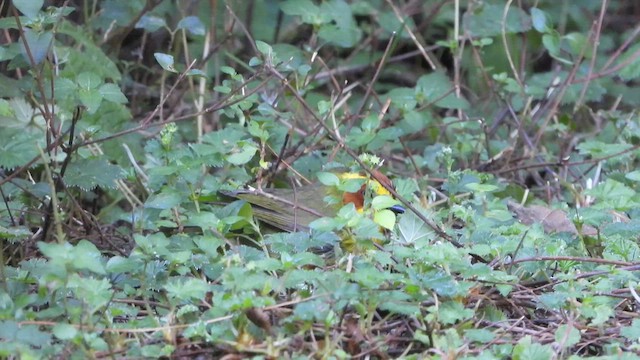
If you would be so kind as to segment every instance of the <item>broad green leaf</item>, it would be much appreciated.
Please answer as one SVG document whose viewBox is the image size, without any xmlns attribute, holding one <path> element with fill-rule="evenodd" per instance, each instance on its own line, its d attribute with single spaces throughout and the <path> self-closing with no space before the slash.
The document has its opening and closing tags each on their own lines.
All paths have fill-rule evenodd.
<svg viewBox="0 0 640 360">
<path fill-rule="evenodd" d="M 87 112 L 91 114 L 95 113 L 101 105 L 103 98 L 99 90 L 97 89 L 78 89 L 78 96 L 82 104 L 87 108 Z"/>
<path fill-rule="evenodd" d="M 633 45 L 624 51 L 617 62 L 618 65 L 625 64 L 625 66 L 617 73 L 621 78 L 625 80 L 630 80 L 637 79 L 640 75 L 640 56 L 636 56 L 636 53 L 640 52 L 640 43 L 638 43 Z M 632 61 L 628 61 L 632 59 Z"/>
<path fill-rule="evenodd" d="M 538 8 L 531 8 L 531 17 L 533 26 L 537 31 L 541 33 L 545 33 L 549 32 L 550 28 L 546 14 L 546 13 Z"/>
<path fill-rule="evenodd" d="M 18 10 L 30 19 L 34 19 L 39 13 L 44 4 L 44 0 L 13 0 L 12 3 Z"/>
<path fill-rule="evenodd" d="M 99 92 L 105 100 L 121 104 L 125 104 L 129 102 L 126 97 L 117 85 L 112 83 L 107 83 L 100 86 Z"/>
<path fill-rule="evenodd" d="M 189 16 L 180 20 L 177 25 L 177 29 L 184 29 L 193 35 L 201 36 L 205 35 L 205 28 L 203 24 L 198 17 L 194 16 Z"/>
<path fill-rule="evenodd" d="M 374 214 L 374 222 L 384 228 L 389 230 L 393 230 L 396 222 L 396 216 L 394 212 L 390 210 L 384 209 L 385 210 L 376 211 Z"/>
<path fill-rule="evenodd" d="M 632 322 L 630 326 L 625 326 L 620 329 L 620 334 L 631 341 L 637 342 L 640 338 L 640 319 L 636 319 L 638 318 L 632 320 Z"/>
<path fill-rule="evenodd" d="M 581 336 L 579 330 L 574 327 L 570 325 L 563 325 L 565 324 L 559 326 L 555 332 L 555 339 L 557 343 L 562 345 L 564 349 L 572 348 L 576 344 L 580 341 Z"/>
<path fill-rule="evenodd" d="M 503 4 L 495 4 L 483 3 L 480 8 L 472 12 L 465 12 L 463 19 L 463 26 L 469 32 L 471 36 L 478 37 L 489 37 L 501 35 L 503 31 L 503 16 L 505 8 Z M 531 18 L 519 7 L 511 6 L 508 10 L 505 28 L 506 33 L 518 33 L 525 32 L 531 29 Z"/>
<path fill-rule="evenodd" d="M 376 210 L 387 209 L 399 204 L 399 201 L 390 196 L 386 195 L 378 195 L 380 196 L 375 196 L 372 201 L 372 208 Z"/>
<path fill-rule="evenodd" d="M 99 159 L 91 158 L 89 159 L 80 159 L 76 161 L 72 161 L 69 165 L 65 174 L 65 183 L 69 186 L 75 186 L 85 190 L 90 190 L 99 186 L 105 188 L 116 188 L 115 180 L 123 178 L 123 172 L 121 167 L 111 164 L 105 159 Z"/>
<path fill-rule="evenodd" d="M 84 28 L 80 26 L 76 26 L 67 21 L 62 21 L 57 28 L 57 32 L 68 36 L 75 40 L 78 48 L 68 48 L 69 55 L 68 56 L 69 60 L 68 69 L 63 70 L 62 75 L 68 78 L 75 78 L 76 74 L 80 72 L 87 71 L 97 74 L 102 78 L 117 81 L 121 81 L 121 74 L 118 68 L 115 64 L 103 51 L 95 42 L 94 38 L 86 32 Z"/>
<path fill-rule="evenodd" d="M 264 55 L 269 57 L 272 56 L 273 56 L 273 51 L 272 47 L 268 44 L 262 41 L 256 41 L 256 46 L 258 50 L 259 51 Z"/>
<path fill-rule="evenodd" d="M 52 328 L 52 332 L 55 337 L 61 340 L 70 340 L 74 338 L 78 333 L 78 331 L 75 326 L 71 325 L 72 324 L 59 323 Z"/>
<path fill-rule="evenodd" d="M 333 173 L 329 172 L 319 172 L 317 175 L 318 179 L 323 185 L 330 186 L 337 186 L 340 184 L 340 180 L 338 176 Z"/>
<path fill-rule="evenodd" d="M 23 129 L 15 128 L 3 128 L 0 132 L 0 166 L 4 167 L 8 169 L 13 169 L 25 164 L 34 158 L 39 156 L 38 145 L 45 146 L 42 134 L 27 132 Z"/>
<path fill-rule="evenodd" d="M 463 98 L 456 97 L 453 84 L 447 76 L 442 72 L 435 72 L 430 74 L 421 76 L 418 80 L 415 90 L 415 95 L 420 103 L 434 103 L 434 105 L 445 108 L 456 109 L 466 109 L 469 107 L 469 103 Z"/>
<path fill-rule="evenodd" d="M 496 185 L 489 184 L 469 183 L 464 186 L 467 188 L 471 191 L 474 192 L 483 192 L 481 193 L 489 192 L 493 192 L 499 189 Z"/>
<path fill-rule="evenodd" d="M 428 239 L 434 236 L 433 230 L 429 227 L 412 212 L 407 212 L 399 217 L 398 226 L 398 231 L 401 242 L 407 244 L 422 244 L 424 246 Z"/>
<path fill-rule="evenodd" d="M 103 83 L 102 79 L 94 73 L 90 72 L 83 72 L 77 76 L 77 83 L 81 89 L 89 90 L 97 88 L 101 84 Z"/>
<path fill-rule="evenodd" d="M 43 61 L 50 49 L 53 38 L 53 33 L 50 31 L 37 32 L 29 28 L 24 28 L 24 36 L 29 48 L 31 56 L 33 57 L 35 64 L 39 64 Z M 29 54 L 27 52 L 24 44 L 21 40 L 22 55 L 27 62 L 30 62 Z"/>
<path fill-rule="evenodd" d="M 154 32 L 161 28 L 166 27 L 166 23 L 163 18 L 147 14 L 144 14 L 136 24 L 134 28 L 143 29 L 149 32 Z"/>
<path fill-rule="evenodd" d="M 150 196 L 147 200 L 145 204 L 145 208 L 160 209 L 169 209 L 178 206 L 182 201 L 182 196 L 176 191 L 171 189 L 165 188 L 163 191 L 157 194 Z"/>
<path fill-rule="evenodd" d="M 238 146 L 234 147 L 229 155 L 226 156 L 226 160 L 230 163 L 234 165 L 241 165 L 245 164 L 251 160 L 258 150 L 257 146 L 251 142 L 242 141 L 237 144 Z"/>
</svg>

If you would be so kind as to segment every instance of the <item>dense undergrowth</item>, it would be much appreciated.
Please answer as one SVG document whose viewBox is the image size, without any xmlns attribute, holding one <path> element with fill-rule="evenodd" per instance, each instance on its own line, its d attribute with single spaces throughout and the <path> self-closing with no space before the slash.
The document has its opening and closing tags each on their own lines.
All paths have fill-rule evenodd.
<svg viewBox="0 0 640 360">
<path fill-rule="evenodd" d="M 0 238 L 2 242 L 0 273 L 0 355 L 4 358 L 190 358 L 200 356 L 214 358 L 483 358 L 542 359 L 592 356 L 632 358 L 639 350 L 638 290 L 640 207 L 639 141 L 640 7 L 633 1 L 416 1 L 276 0 L 176 2 L 164 0 L 42 2 L 2 2 L 0 62 Z M 408 210 L 400 216 L 382 217 L 375 199 L 362 214 L 347 205 L 333 218 L 312 223 L 310 231 L 282 233 L 257 221 L 252 206 L 221 194 L 245 186 L 289 188 L 320 180 L 327 187 L 349 187 L 330 174 L 344 168 L 367 174 L 377 167 L 394 180 L 397 198 Z M 340 246 L 339 236 L 347 234 L 353 246 Z M 322 204 L 323 195 L 309 201 Z"/>
</svg>

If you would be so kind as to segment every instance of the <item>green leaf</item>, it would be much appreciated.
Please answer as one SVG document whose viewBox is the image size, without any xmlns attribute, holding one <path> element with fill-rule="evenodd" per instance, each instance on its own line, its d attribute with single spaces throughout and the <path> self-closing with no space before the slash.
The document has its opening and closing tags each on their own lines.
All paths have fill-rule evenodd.
<svg viewBox="0 0 640 360">
<path fill-rule="evenodd" d="M 268 44 L 262 41 L 256 41 L 256 46 L 258 50 L 259 51 L 264 55 L 268 57 L 272 56 L 273 55 L 273 51 L 272 47 Z"/>
<path fill-rule="evenodd" d="M 88 90 L 94 89 L 98 87 L 103 81 L 99 76 L 94 73 L 90 72 L 84 72 L 79 74 L 76 81 L 80 88 Z"/>
<path fill-rule="evenodd" d="M 499 189 L 497 186 L 490 184 L 470 183 L 469 183 L 464 186 L 467 188 L 471 191 L 473 192 L 482 193 L 489 192 L 493 192 Z"/>
<path fill-rule="evenodd" d="M 635 56 L 636 53 L 640 51 L 640 43 L 636 43 L 623 52 L 616 64 L 620 65 L 625 64 L 625 65 L 617 74 L 624 80 L 630 80 L 637 79 L 640 75 L 640 56 Z M 632 61 L 628 61 L 632 59 Z"/>
<path fill-rule="evenodd" d="M 301 16 L 303 22 L 315 25 L 319 25 L 330 21 L 331 15 L 321 11 L 320 12 L 320 7 L 316 6 L 311 0 L 287 0 L 280 3 L 280 7 L 284 14 L 295 16 Z"/>
<path fill-rule="evenodd" d="M 427 242 L 433 235 L 433 230 L 430 228 L 412 212 L 407 212 L 399 217 L 398 226 L 398 230 L 401 242 L 407 244 L 411 244 Z"/>
<path fill-rule="evenodd" d="M 237 74 L 236 70 L 234 68 L 227 66 L 221 66 L 219 71 L 225 74 L 233 76 Z"/>
<path fill-rule="evenodd" d="M 0 131 L 0 165 L 9 169 L 13 169 L 26 163 L 39 156 L 38 145 L 44 148 L 44 140 L 42 134 L 26 132 L 24 129 L 4 128 Z"/>
<path fill-rule="evenodd" d="M 336 174 L 329 172 L 320 172 L 318 173 L 317 174 L 318 179 L 323 185 L 330 186 L 337 186 L 340 184 L 340 180 L 338 176 Z"/>
<path fill-rule="evenodd" d="M 484 2 L 479 9 L 472 12 L 465 12 L 463 19 L 463 26 L 469 33 L 472 37 L 491 37 L 500 35 L 503 31 L 503 16 L 505 8 L 504 5 L 491 4 Z M 525 32 L 531 29 L 531 18 L 519 7 L 511 6 L 508 10 L 505 29 L 506 33 L 520 33 Z"/>
<path fill-rule="evenodd" d="M 104 99 L 108 101 L 123 104 L 129 103 L 126 97 L 117 85 L 112 83 L 107 83 L 100 86 L 99 92 Z"/>
<path fill-rule="evenodd" d="M 158 53 L 154 53 L 154 56 L 157 61 L 164 70 L 169 71 L 174 73 L 178 73 L 174 66 L 174 59 L 172 55 L 156 52 Z"/>
<path fill-rule="evenodd" d="M 567 34 L 562 37 L 563 42 L 568 45 L 570 54 L 573 55 L 573 58 L 577 58 L 581 55 L 587 59 L 591 59 L 593 51 L 588 39 L 584 34 L 575 32 L 571 33 Z"/>
<path fill-rule="evenodd" d="M 630 149 L 633 145 L 621 143 L 609 144 L 596 140 L 589 140 L 578 144 L 576 147 L 582 155 L 588 155 L 595 158 L 606 157 L 620 153 Z"/>
<path fill-rule="evenodd" d="M 528 335 L 520 340 L 514 348 L 513 353 L 513 360 L 545 360 L 553 358 L 554 353 L 552 349 L 549 345 L 543 345 L 536 343 L 532 343 L 531 336 Z"/>
<path fill-rule="evenodd" d="M 416 91 L 410 88 L 394 87 L 387 95 L 391 101 L 394 106 L 400 109 L 405 111 L 412 110 L 417 106 Z"/>
<path fill-rule="evenodd" d="M 466 320 L 472 318 L 474 314 L 474 310 L 465 308 L 463 304 L 453 301 L 448 301 L 443 303 L 442 303 L 438 310 L 438 317 L 440 321 L 444 324 L 453 324 L 457 322 Z"/>
<path fill-rule="evenodd" d="M 30 19 L 34 19 L 39 13 L 44 4 L 44 0 L 13 0 L 12 3 L 18 10 Z"/>
<path fill-rule="evenodd" d="M 469 108 L 469 104 L 466 99 L 456 97 L 453 84 L 447 76 L 442 72 L 435 72 L 430 74 L 421 76 L 417 82 L 415 90 L 415 96 L 422 102 L 433 102 L 435 106 L 451 109 L 465 109 Z"/>
<path fill-rule="evenodd" d="M 538 8 L 531 8 L 531 17 L 533 26 L 537 31 L 541 33 L 545 33 L 549 32 L 550 27 L 548 24 L 546 13 Z"/>
<path fill-rule="evenodd" d="M 40 64 L 45 58 L 50 49 L 53 38 L 53 33 L 50 31 L 37 32 L 29 28 L 24 28 L 24 36 L 35 64 Z M 23 57 L 28 62 L 30 62 L 29 55 L 26 50 L 24 42 L 20 42 Z"/>
<path fill-rule="evenodd" d="M 640 341 L 640 319 L 634 318 L 630 326 L 625 326 L 620 329 L 620 335 L 624 336 L 624 337 L 633 342 L 637 342 Z"/>
<path fill-rule="evenodd" d="M 494 339 L 497 335 L 492 332 L 486 329 L 468 329 L 464 331 L 464 337 L 474 342 L 481 343 L 488 343 Z"/>
<path fill-rule="evenodd" d="M 52 328 L 52 332 L 55 337 L 61 340 L 70 340 L 74 338 L 78 333 L 78 331 L 73 325 L 62 323 L 58 323 L 60 324 L 57 324 Z"/>
<path fill-rule="evenodd" d="M 65 183 L 69 186 L 75 186 L 87 191 L 97 187 L 108 188 L 116 188 L 115 181 L 124 177 L 123 171 L 119 166 L 111 164 L 105 159 L 99 159 L 91 158 L 89 159 L 80 159 L 76 161 L 72 161 L 69 165 L 65 174 Z"/>
<path fill-rule="evenodd" d="M 179 278 L 170 280 L 163 288 L 167 291 L 167 295 L 178 300 L 200 300 L 205 298 L 206 294 L 211 288 L 207 282 L 201 279 L 195 278 L 187 278 L 183 279 Z"/>
<path fill-rule="evenodd" d="M 107 274 L 101 261 L 101 254 L 94 244 L 86 240 L 81 240 L 78 244 L 74 246 L 68 243 L 49 243 L 39 242 L 38 247 L 41 252 L 54 263 L 60 263 L 69 269 L 86 270 L 102 275 Z"/>
<path fill-rule="evenodd" d="M 347 48 L 355 46 L 359 41 L 362 35 L 362 32 L 355 22 L 349 5 L 343 0 L 331 0 L 322 3 L 320 13 L 331 15 L 333 22 L 322 24 L 318 32 L 318 36 L 322 39 L 338 46 Z"/>
<path fill-rule="evenodd" d="M 640 182 L 640 172 L 639 170 L 635 170 L 626 174 L 625 173 L 625 178 L 636 182 Z"/>
<path fill-rule="evenodd" d="M 112 60 L 105 54 L 101 48 L 96 45 L 92 36 L 82 26 L 74 26 L 71 22 L 63 21 L 57 28 L 57 33 L 67 35 L 77 42 L 76 47 L 71 48 L 67 48 L 69 61 L 68 68 L 63 71 L 62 75 L 68 78 L 74 78 L 78 72 L 87 71 L 95 73 L 105 79 L 111 79 L 115 81 L 121 80 L 121 74 L 118 68 Z"/>
<path fill-rule="evenodd" d="M 392 197 L 387 195 L 378 195 L 373 198 L 372 203 L 372 208 L 376 210 L 387 209 L 388 209 L 396 205 L 400 204 L 400 202 Z"/>
<path fill-rule="evenodd" d="M 396 222 L 396 216 L 394 212 L 390 210 L 386 209 L 384 210 L 376 211 L 374 214 L 374 222 L 384 228 L 389 230 L 393 230 Z"/>
<path fill-rule="evenodd" d="M 571 64 L 571 61 L 561 56 L 561 38 L 559 33 L 553 31 L 543 35 L 542 40 L 543 45 L 547 50 L 552 57 L 566 64 Z"/>
<path fill-rule="evenodd" d="M 214 213 L 203 211 L 190 215 L 186 225 L 199 226 L 202 230 L 211 229 L 216 229 L 220 221 Z"/>
<path fill-rule="evenodd" d="M 205 34 L 205 28 L 203 24 L 198 17 L 194 16 L 189 16 L 180 20 L 177 25 L 177 29 L 184 29 L 193 35 L 204 36 Z"/>
<path fill-rule="evenodd" d="M 165 188 L 159 194 L 151 195 L 145 203 L 145 208 L 160 209 L 170 209 L 177 206 L 182 202 L 182 195 L 173 189 Z"/>
<path fill-rule="evenodd" d="M 95 89 L 78 89 L 78 96 L 82 104 L 86 107 L 89 114 L 93 114 L 97 111 L 100 106 L 102 102 L 103 98 L 99 90 Z"/>
<path fill-rule="evenodd" d="M 107 262 L 106 267 L 106 271 L 113 274 L 130 272 L 134 272 L 141 265 L 140 261 L 136 261 L 135 259 L 118 256 L 112 256 Z"/>
<path fill-rule="evenodd" d="M 166 27 L 166 23 L 163 18 L 147 14 L 144 14 L 136 24 L 135 28 L 139 29 L 143 29 L 149 32 L 154 32 L 161 28 Z"/>
<path fill-rule="evenodd" d="M 581 338 L 580 331 L 576 328 L 570 325 L 563 325 L 565 324 L 559 326 L 555 332 L 555 339 L 558 344 L 562 345 L 562 349 L 567 349 L 571 348 L 580 341 Z"/>
<path fill-rule="evenodd" d="M 232 149 L 232 153 L 226 156 L 226 161 L 234 165 L 241 165 L 245 164 L 251 160 L 258 150 L 257 146 L 251 142 L 245 141 L 241 141 Z"/>
</svg>

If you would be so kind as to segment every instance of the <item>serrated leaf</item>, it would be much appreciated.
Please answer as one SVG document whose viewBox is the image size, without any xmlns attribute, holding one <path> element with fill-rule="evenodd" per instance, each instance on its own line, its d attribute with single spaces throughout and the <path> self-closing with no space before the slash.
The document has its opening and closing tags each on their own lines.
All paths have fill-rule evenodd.
<svg viewBox="0 0 640 360">
<path fill-rule="evenodd" d="M 29 236 L 33 235 L 31 231 L 27 228 L 22 226 L 16 226 L 7 228 L 3 226 L 0 226 L 0 238 L 4 239 L 8 239 L 10 240 L 16 238 L 20 238 Z"/>
<path fill-rule="evenodd" d="M 87 113 L 91 114 L 95 113 L 100 106 L 102 102 L 103 98 L 98 89 L 79 89 L 78 96 L 82 104 L 87 108 Z"/>
<path fill-rule="evenodd" d="M 78 75 L 76 81 L 79 86 L 84 89 L 88 90 L 97 88 L 103 81 L 98 75 L 92 72 L 83 72 Z"/>
<path fill-rule="evenodd" d="M 67 35 L 77 42 L 78 48 L 68 48 L 70 62 L 67 66 L 72 72 L 65 75 L 72 78 L 73 72 L 84 71 L 91 71 L 106 79 L 111 79 L 118 82 L 121 78 L 121 74 L 118 68 L 112 60 L 104 53 L 102 49 L 95 45 L 95 41 L 92 36 L 85 31 L 85 29 L 79 26 L 75 26 L 71 23 L 66 21 L 62 21 L 57 28 L 57 33 Z"/>
<path fill-rule="evenodd" d="M 129 103 L 126 97 L 117 85 L 112 83 L 107 83 L 100 86 L 99 92 L 105 100 L 117 103 L 124 104 Z"/>
<path fill-rule="evenodd" d="M 34 132 L 27 132 L 22 129 L 4 128 L 0 133 L 0 166 L 9 169 L 13 169 L 30 161 L 35 157 L 40 155 L 36 145 L 44 146 L 44 139 L 42 135 Z"/>
<path fill-rule="evenodd" d="M 73 186 L 78 187 L 84 190 L 90 190 L 97 187 L 110 188 L 115 188 L 115 181 L 119 179 L 123 178 L 123 171 L 119 166 L 111 164 L 106 159 L 97 159 L 91 158 L 89 159 L 81 159 L 70 163 L 65 174 L 64 180 L 67 186 Z"/>
<path fill-rule="evenodd" d="M 463 19 L 463 27 L 474 37 L 491 37 L 501 35 L 504 29 L 508 33 L 518 33 L 525 32 L 531 29 L 531 20 L 528 14 L 518 7 L 510 7 L 505 21 L 506 25 L 503 26 L 503 21 L 504 5 L 492 4 L 484 3 L 480 8 L 472 12 L 465 12 Z"/>
</svg>

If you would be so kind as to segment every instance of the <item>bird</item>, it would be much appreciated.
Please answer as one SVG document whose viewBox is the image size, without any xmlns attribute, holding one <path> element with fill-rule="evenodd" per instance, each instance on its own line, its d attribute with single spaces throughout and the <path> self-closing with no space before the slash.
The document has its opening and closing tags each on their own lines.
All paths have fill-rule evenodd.
<svg viewBox="0 0 640 360">
<path fill-rule="evenodd" d="M 389 192 L 376 178 L 390 187 L 394 187 L 392 181 L 385 175 L 378 170 L 373 170 L 373 177 L 355 172 L 345 172 L 336 174 L 341 181 L 358 180 L 363 182 L 360 188 L 354 192 L 343 192 L 341 195 L 336 187 L 314 184 L 301 186 L 293 188 L 279 188 L 257 189 L 253 188 L 224 191 L 223 194 L 230 197 L 243 200 L 252 205 L 254 216 L 261 221 L 286 232 L 309 231 L 311 222 L 324 217 L 334 217 L 343 205 L 353 204 L 356 210 L 361 213 L 365 210 L 365 205 L 369 203 L 371 198 L 381 195 L 392 196 Z M 393 205 L 387 208 L 396 214 L 404 213 L 405 209 L 399 205 Z M 337 200 L 333 205 L 324 201 L 326 196 L 331 196 Z"/>
</svg>

